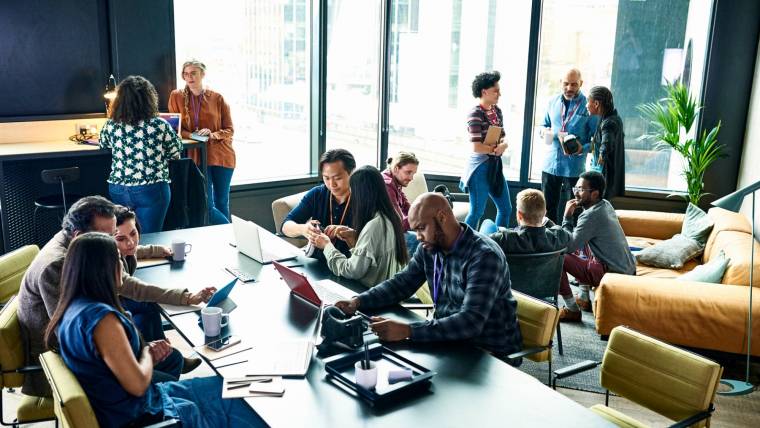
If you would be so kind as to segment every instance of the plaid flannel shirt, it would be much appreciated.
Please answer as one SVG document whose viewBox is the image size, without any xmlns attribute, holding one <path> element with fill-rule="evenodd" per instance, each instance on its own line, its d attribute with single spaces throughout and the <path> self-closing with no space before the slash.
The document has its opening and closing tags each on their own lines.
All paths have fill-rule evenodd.
<svg viewBox="0 0 760 428">
<path fill-rule="evenodd" d="M 521 350 L 522 339 L 516 316 L 517 303 L 511 292 L 508 268 L 504 254 L 494 241 L 474 231 L 464 223 L 460 223 L 464 230 L 460 239 L 450 253 L 428 251 L 420 247 L 406 268 L 392 277 L 358 296 L 361 309 L 370 309 L 395 304 L 411 296 L 426 280 L 433 296 L 434 258 L 436 253 L 443 257 L 443 272 L 433 320 L 411 323 L 411 341 L 451 341 L 468 340 L 489 351 L 497 353 L 511 353 Z"/>
</svg>

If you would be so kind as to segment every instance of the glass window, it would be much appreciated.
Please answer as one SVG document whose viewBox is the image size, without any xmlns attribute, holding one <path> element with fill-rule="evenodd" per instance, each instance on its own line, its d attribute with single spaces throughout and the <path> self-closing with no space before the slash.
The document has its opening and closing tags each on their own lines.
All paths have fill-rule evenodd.
<svg viewBox="0 0 760 428">
<path fill-rule="evenodd" d="M 349 150 L 355 157 L 358 165 L 368 164 L 377 166 L 378 141 L 379 95 L 380 22 L 381 0 L 328 0 L 328 7 L 326 120 L 327 124 L 326 141 L 326 149 L 343 148 Z"/>
<path fill-rule="evenodd" d="M 393 2 L 390 67 L 389 154 L 402 150 L 412 151 L 421 159 L 420 169 L 426 172 L 461 175 L 472 148 L 468 135 L 466 121 L 469 111 L 479 103 L 472 95 L 471 85 L 475 76 L 483 71 L 498 70 L 502 76 L 500 84 L 502 94 L 499 105 L 503 112 L 508 148 L 503 158 L 506 177 L 515 181 L 519 177 L 524 117 L 524 108 L 530 26 L 531 1 L 484 0 L 468 2 L 461 0 L 407 0 Z"/>
<path fill-rule="evenodd" d="M 663 83 L 683 76 L 685 81 L 690 81 L 692 94 L 700 95 L 712 4 L 711 0 L 637 1 L 575 0 L 545 0 L 543 4 L 539 62 L 530 171 L 530 180 L 540 181 L 544 158 L 544 145 L 538 135 L 543 122 L 549 100 L 561 93 L 560 81 L 570 68 L 577 67 L 582 73 L 582 91 L 587 94 L 590 88 L 597 85 L 609 87 L 613 93 L 615 106 L 624 123 L 625 135 L 626 186 L 673 190 L 685 190 L 685 183 L 681 175 L 682 166 L 680 156 L 675 152 L 656 150 L 650 142 L 642 141 L 639 137 L 648 132 L 647 124 L 636 108 L 640 104 L 657 100 L 664 96 Z"/>
<path fill-rule="evenodd" d="M 223 95 L 230 107 L 235 130 L 234 145 L 238 163 L 233 176 L 233 184 L 268 178 L 308 174 L 310 170 L 310 147 L 309 124 L 310 115 L 309 90 L 310 2 L 306 0 L 229 0 L 222 2 L 209 2 L 201 0 L 174 1 L 176 61 L 179 68 L 187 58 L 197 58 L 208 66 L 204 85 Z M 273 162 L 274 158 L 283 152 L 284 147 L 288 148 L 288 162 Z M 178 68 L 176 79 L 181 88 L 184 84 Z"/>
</svg>

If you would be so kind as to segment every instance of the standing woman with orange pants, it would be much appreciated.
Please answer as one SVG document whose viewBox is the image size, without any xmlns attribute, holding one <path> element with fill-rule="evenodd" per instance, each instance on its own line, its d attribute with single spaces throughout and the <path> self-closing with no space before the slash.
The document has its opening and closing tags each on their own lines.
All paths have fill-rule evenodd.
<svg viewBox="0 0 760 428">
<path fill-rule="evenodd" d="M 174 90 L 169 96 L 168 111 L 182 114 L 181 134 L 183 139 L 189 139 L 192 133 L 202 136 L 208 136 L 207 147 L 207 171 L 204 172 L 206 176 L 210 225 L 230 223 L 229 197 L 231 180 L 236 162 L 235 152 L 232 146 L 233 128 L 229 105 L 225 101 L 222 95 L 203 86 L 203 80 L 207 67 L 200 61 L 191 59 L 185 62 L 182 67 L 182 78 L 186 83 L 185 88 Z M 199 162 L 197 151 L 190 155 L 198 165 Z"/>
</svg>

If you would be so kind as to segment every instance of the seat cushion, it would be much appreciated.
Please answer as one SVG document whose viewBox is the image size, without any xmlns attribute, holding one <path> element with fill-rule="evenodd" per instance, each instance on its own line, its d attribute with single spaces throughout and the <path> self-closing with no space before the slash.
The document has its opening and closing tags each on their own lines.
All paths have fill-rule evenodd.
<svg viewBox="0 0 760 428">
<path fill-rule="evenodd" d="M 656 267 L 674 269 L 681 269 L 686 261 L 687 262 L 702 253 L 702 246 L 695 240 L 680 234 L 676 234 L 673 238 L 660 242 L 653 246 L 644 249 L 636 255 L 636 260 L 644 264 Z"/>
<path fill-rule="evenodd" d="M 517 311 L 517 316 L 519 325 L 522 335 L 524 348 L 541 347 L 547 347 L 551 345 L 552 340 L 559 318 L 559 312 L 556 306 L 531 297 L 514 290 L 513 294 L 518 304 Z M 551 348 L 545 351 L 526 357 L 532 360 L 539 362 L 551 360 Z"/>
<path fill-rule="evenodd" d="M 36 256 L 40 249 L 35 245 L 27 245 L 6 254 L 0 256 L 0 302 L 5 302 L 12 296 L 18 293 L 21 281 L 26 270 Z"/>
<path fill-rule="evenodd" d="M 46 419 L 51 419 L 55 418 L 53 402 L 52 398 L 24 395 L 17 410 L 16 416 L 19 422 L 25 422 Z"/>
<path fill-rule="evenodd" d="M 700 243 L 701 246 L 704 246 L 710 233 L 714 226 L 714 221 L 703 211 L 692 203 L 689 203 L 686 212 L 681 232 L 684 235 Z"/>
<path fill-rule="evenodd" d="M 18 306 L 18 298 L 12 298 L 0 312 L 0 367 L 10 372 L 0 375 L 0 388 L 18 387 L 22 385 L 24 380 L 24 375 L 19 373 L 14 373 L 11 371 L 24 366 L 25 360 L 19 322 L 17 314 Z"/>
<path fill-rule="evenodd" d="M 620 412 L 601 404 L 598 404 L 591 407 L 590 410 L 607 420 L 613 423 L 619 427 L 632 428 L 648 428 L 648 426 Z"/>
</svg>

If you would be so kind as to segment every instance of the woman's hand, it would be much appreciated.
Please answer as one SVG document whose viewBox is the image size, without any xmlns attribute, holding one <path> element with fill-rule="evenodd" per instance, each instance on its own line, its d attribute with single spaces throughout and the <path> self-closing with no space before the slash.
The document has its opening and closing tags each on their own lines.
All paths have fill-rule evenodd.
<svg viewBox="0 0 760 428">
<path fill-rule="evenodd" d="M 159 257 L 168 257 L 173 256 L 173 251 L 171 247 L 165 246 L 158 246 L 159 252 Z"/>
<path fill-rule="evenodd" d="M 173 348 L 171 346 L 167 341 L 163 340 L 156 340 L 148 343 L 149 351 L 153 361 L 154 365 L 159 363 L 165 359 L 173 352 Z"/>
<path fill-rule="evenodd" d="M 324 249 L 331 241 L 329 237 L 324 233 L 314 233 L 309 238 L 309 242 L 317 248 Z"/>
<path fill-rule="evenodd" d="M 501 143 L 494 147 L 493 155 L 501 157 L 508 147 L 508 143 L 506 141 Z"/>
<path fill-rule="evenodd" d="M 353 248 L 356 244 L 357 238 L 358 240 L 358 235 L 357 231 L 346 226 L 339 226 L 340 229 L 336 231 L 335 237 L 339 239 L 347 244 L 349 248 Z"/>
<path fill-rule="evenodd" d="M 599 166 L 603 166 L 604 164 L 604 159 L 602 155 L 599 155 L 599 157 L 597 163 Z"/>
<path fill-rule="evenodd" d="M 210 129 L 206 128 L 202 128 L 202 129 L 196 131 L 195 133 L 200 136 L 206 136 L 210 135 L 212 131 Z"/>
</svg>

